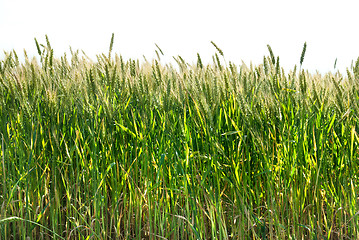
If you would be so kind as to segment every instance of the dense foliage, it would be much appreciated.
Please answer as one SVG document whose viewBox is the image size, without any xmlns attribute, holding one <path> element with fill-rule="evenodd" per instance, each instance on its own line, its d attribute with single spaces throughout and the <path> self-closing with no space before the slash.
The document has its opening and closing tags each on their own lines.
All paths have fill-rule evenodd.
<svg viewBox="0 0 359 240">
<path fill-rule="evenodd" d="M 49 42 L 45 45 L 37 45 L 40 58 L 20 62 L 15 52 L 8 53 L 0 63 L 0 184 L 0 239 L 100 239 L 359 239 L 358 215 L 359 137 L 359 60 L 343 77 L 340 73 L 310 74 L 301 69 L 285 73 L 270 48 L 270 56 L 263 59 L 263 64 L 254 67 L 238 66 L 226 61 L 222 51 L 213 43 L 217 50 L 211 65 L 203 65 L 199 54 L 197 64 L 189 65 L 180 57 L 176 57 L 178 68 L 159 63 L 162 51 L 158 48 L 158 59 L 151 62 L 124 60 L 119 55 L 111 56 L 112 38 L 109 54 L 100 54 L 95 62 L 75 51 L 68 57 L 55 58 Z M 305 48 L 299 61 L 302 65 Z"/>
</svg>

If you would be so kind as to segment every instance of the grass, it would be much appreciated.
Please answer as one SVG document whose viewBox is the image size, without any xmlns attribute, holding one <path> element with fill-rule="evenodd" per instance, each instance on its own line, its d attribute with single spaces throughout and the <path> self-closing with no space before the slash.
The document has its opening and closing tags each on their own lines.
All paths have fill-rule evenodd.
<svg viewBox="0 0 359 240">
<path fill-rule="evenodd" d="M 25 60 L 20 62 L 16 52 L 8 52 L 0 63 L 0 135 L 1 139 L 0 200 L 0 239 L 234 239 L 359 239 L 358 169 L 359 155 L 358 118 L 359 108 L 359 60 L 343 76 L 339 73 L 311 74 L 302 69 L 306 44 L 300 58 L 300 69 L 285 73 L 269 45 L 270 56 L 263 59 L 263 64 L 256 66 L 237 65 L 226 61 L 220 48 L 212 42 L 217 52 L 213 58 L 213 64 L 204 65 L 199 54 L 197 63 L 190 65 L 180 57 L 176 57 L 178 68 L 160 63 L 161 49 L 157 46 L 157 60 L 141 63 L 137 60 L 125 60 L 116 54 L 112 56 L 113 36 L 109 53 L 98 55 L 95 62 L 73 50 L 70 56 L 55 58 L 49 40 L 43 46 L 36 41 L 39 59 L 29 59 L 25 51 Z"/>
</svg>

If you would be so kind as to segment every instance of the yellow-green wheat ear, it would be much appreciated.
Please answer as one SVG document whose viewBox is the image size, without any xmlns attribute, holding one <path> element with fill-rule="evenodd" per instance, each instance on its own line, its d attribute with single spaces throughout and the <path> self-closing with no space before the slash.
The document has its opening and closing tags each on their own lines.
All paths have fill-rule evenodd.
<svg viewBox="0 0 359 240">
<path fill-rule="evenodd" d="M 300 59 L 300 65 L 302 65 L 302 63 L 303 63 L 306 51 L 307 44 L 305 41 L 302 52 Z"/>
<path fill-rule="evenodd" d="M 164 54 L 160 47 L 155 43 L 155 45 L 160 52 L 163 57 L 164 55 Z"/>
<path fill-rule="evenodd" d="M 268 65 L 266 57 L 264 55 L 263 60 L 263 65 L 265 73 L 266 74 L 268 74 Z"/>
<path fill-rule="evenodd" d="M 114 33 L 112 33 L 111 42 L 110 40 L 109 54 L 109 58 L 110 58 L 112 50 L 113 50 L 114 38 Z"/>
<path fill-rule="evenodd" d="M 279 56 L 277 56 L 276 65 L 276 72 L 277 74 L 280 73 L 280 67 L 279 60 Z"/>
<path fill-rule="evenodd" d="M 217 65 L 220 71 L 222 71 L 222 67 L 217 53 L 215 53 L 214 59 L 214 63 L 217 63 Z"/>
<path fill-rule="evenodd" d="M 201 69 L 203 69 L 203 66 L 200 55 L 199 54 L 198 52 L 197 54 L 197 66 Z"/>
<path fill-rule="evenodd" d="M 155 51 L 158 61 L 160 61 L 160 57 L 158 51 L 156 49 Z"/>
<path fill-rule="evenodd" d="M 223 52 L 212 40 L 211 43 L 216 49 L 222 57 L 224 56 Z"/>
<path fill-rule="evenodd" d="M 36 38 L 34 38 L 37 49 L 39 55 L 41 56 L 41 50 L 38 42 Z"/>
<path fill-rule="evenodd" d="M 359 77 L 359 57 L 358 57 L 355 63 L 355 65 L 353 69 L 356 79 L 358 79 Z"/>
<path fill-rule="evenodd" d="M 48 50 L 52 49 L 51 48 L 51 45 L 49 39 L 47 35 L 45 35 L 47 46 Z"/>
<path fill-rule="evenodd" d="M 271 48 L 269 44 L 268 43 L 267 47 L 270 54 L 270 55 L 272 62 L 273 66 L 275 63 L 275 57 Z"/>
</svg>

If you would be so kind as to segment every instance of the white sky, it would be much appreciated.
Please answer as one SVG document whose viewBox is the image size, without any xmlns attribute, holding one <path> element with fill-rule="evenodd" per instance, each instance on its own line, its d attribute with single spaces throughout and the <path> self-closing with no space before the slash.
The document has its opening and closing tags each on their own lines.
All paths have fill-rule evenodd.
<svg viewBox="0 0 359 240">
<path fill-rule="evenodd" d="M 61 56 L 70 48 L 84 50 L 91 58 L 95 59 L 96 54 L 107 53 L 112 33 L 115 33 L 114 52 L 121 54 L 126 59 L 143 59 L 143 55 L 148 59 L 155 58 L 156 42 L 166 55 L 162 62 L 171 61 L 172 57 L 179 55 L 190 63 L 195 62 L 197 51 L 205 62 L 212 62 L 211 57 L 216 51 L 210 42 L 214 41 L 223 51 L 227 61 L 231 61 L 238 65 L 243 61 L 248 65 L 251 61 L 255 64 L 261 63 L 264 55 L 268 55 L 267 44 L 270 44 L 275 55 L 279 55 L 281 65 L 287 70 L 299 64 L 300 56 L 304 42 L 307 41 L 307 50 L 303 67 L 314 73 L 315 69 L 321 72 L 334 71 L 334 62 L 337 57 L 337 68 L 343 73 L 359 55 L 359 1 L 339 0 L 334 1 L 328 0 L 249 0 L 245 1 L 223 0 L 219 1 L 205 0 L 127 0 L 123 1 L 105 0 L 0 0 L 0 59 L 3 59 L 3 51 L 16 50 L 20 56 L 24 48 L 31 55 L 36 55 L 35 36 L 40 43 L 45 43 L 45 34 L 47 34 L 56 56 Z"/>
</svg>

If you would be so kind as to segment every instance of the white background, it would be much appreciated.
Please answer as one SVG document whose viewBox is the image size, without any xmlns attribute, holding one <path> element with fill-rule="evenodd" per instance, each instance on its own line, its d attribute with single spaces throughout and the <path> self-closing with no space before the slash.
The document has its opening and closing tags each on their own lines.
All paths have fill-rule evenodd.
<svg viewBox="0 0 359 240">
<path fill-rule="evenodd" d="M 97 54 L 107 53 L 112 33 L 115 33 L 114 52 L 120 54 L 126 59 L 143 59 L 143 55 L 148 59 L 155 58 L 156 42 L 164 53 L 163 62 L 170 62 L 173 56 L 181 55 L 188 63 L 196 62 L 197 52 L 201 55 L 203 62 L 208 63 L 212 61 L 211 57 L 216 51 L 210 42 L 214 41 L 223 51 L 227 61 L 231 61 L 238 65 L 242 64 L 242 59 L 247 65 L 251 62 L 258 64 L 262 62 L 264 55 L 268 55 L 267 44 L 270 44 L 275 55 L 279 55 L 281 64 L 287 71 L 299 63 L 300 56 L 304 42 L 307 42 L 307 52 L 302 66 L 312 72 L 318 71 L 322 73 L 334 71 L 334 62 L 337 57 L 337 70 L 343 73 L 359 55 L 359 1 L 285 0 L 249 0 L 245 1 L 223 0 L 219 1 L 203 0 L 128 0 L 124 1 L 104 0 L 63 0 L 59 1 L 49 0 L 0 0 L 0 59 L 3 59 L 3 51 L 10 51 L 14 48 L 20 56 L 24 48 L 32 56 L 36 56 L 35 36 L 40 43 L 45 43 L 45 34 L 47 34 L 56 56 L 62 56 L 70 47 L 83 50 L 94 60 Z"/>
</svg>

